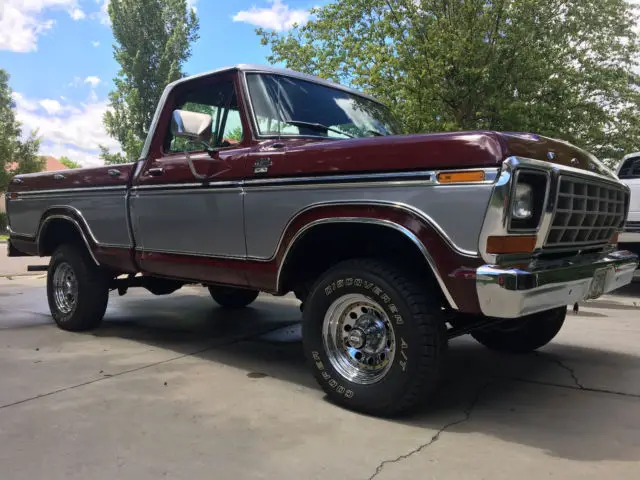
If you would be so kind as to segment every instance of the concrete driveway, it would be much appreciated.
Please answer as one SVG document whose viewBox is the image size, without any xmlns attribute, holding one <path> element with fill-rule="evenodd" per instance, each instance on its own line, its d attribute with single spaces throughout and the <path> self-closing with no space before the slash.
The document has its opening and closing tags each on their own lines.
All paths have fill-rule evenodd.
<svg viewBox="0 0 640 480">
<path fill-rule="evenodd" d="M 299 311 L 296 299 L 265 296 L 243 312 L 227 313 L 216 307 L 204 289 L 188 287 L 163 298 L 138 290 L 121 297 L 113 294 L 104 326 L 88 334 L 63 333 L 50 323 L 42 275 L 26 277 L 0 278 L 0 479 L 26 479 L 277 479 L 540 479 L 640 478 L 640 285 L 590 303 L 577 315 L 571 314 L 556 341 L 532 356 L 504 356 L 490 352 L 466 337 L 452 341 L 447 382 L 440 394 L 416 416 L 393 422 L 349 412 L 327 402 L 306 367 L 299 341 Z M 9 264 L 0 251 L 0 269 Z"/>
</svg>

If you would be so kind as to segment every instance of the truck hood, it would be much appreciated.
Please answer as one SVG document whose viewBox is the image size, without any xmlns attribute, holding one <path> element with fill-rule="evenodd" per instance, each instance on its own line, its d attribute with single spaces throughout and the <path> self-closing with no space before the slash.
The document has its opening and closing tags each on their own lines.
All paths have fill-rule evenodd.
<svg viewBox="0 0 640 480">
<path fill-rule="evenodd" d="M 500 167 L 504 160 L 512 156 L 519 156 L 600 174 L 606 177 L 616 179 L 616 175 L 589 153 L 567 142 L 527 133 L 507 133 L 491 131 L 465 131 L 458 132 L 327 140 L 295 139 L 284 140 L 288 145 L 288 155 L 291 159 L 300 156 L 293 164 L 304 166 L 304 173 L 379 171 Z M 272 174 L 277 175 L 284 173 L 273 169 Z"/>
<path fill-rule="evenodd" d="M 549 138 L 537 135 L 524 133 L 496 133 L 503 145 L 503 150 L 505 157 L 516 156 L 545 161 L 566 167 L 570 167 L 595 173 L 617 180 L 615 173 L 607 167 L 594 156 L 588 152 L 568 142 L 562 140 Z"/>
</svg>

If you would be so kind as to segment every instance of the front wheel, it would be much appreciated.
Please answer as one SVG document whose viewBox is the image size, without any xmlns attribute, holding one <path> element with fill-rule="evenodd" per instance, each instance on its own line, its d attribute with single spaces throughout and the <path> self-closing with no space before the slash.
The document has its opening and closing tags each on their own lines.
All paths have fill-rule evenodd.
<svg viewBox="0 0 640 480">
<path fill-rule="evenodd" d="M 107 307 L 109 290 L 108 278 L 93 261 L 82 246 L 62 245 L 51 256 L 47 277 L 47 296 L 52 317 L 58 326 L 62 329 L 70 331 L 81 331 L 95 328 L 101 323 Z"/>
<path fill-rule="evenodd" d="M 441 376 L 447 344 L 446 332 L 437 292 L 430 291 L 427 285 L 393 266 L 377 260 L 350 260 L 337 265 L 324 274 L 312 289 L 303 312 L 303 341 L 305 353 L 311 363 L 315 377 L 330 399 L 351 409 L 378 415 L 395 415 L 409 410 L 420 404 L 437 386 Z"/>
<path fill-rule="evenodd" d="M 504 353 L 529 353 L 549 343 L 559 332 L 564 322 L 567 310 L 566 306 L 514 319 L 505 321 L 493 326 L 471 332 L 472 337 L 487 348 Z"/>
<path fill-rule="evenodd" d="M 208 288 L 211 296 L 220 306 L 228 308 L 240 308 L 245 307 L 255 301 L 259 294 L 259 291 L 231 287 L 215 286 L 209 286 Z"/>
</svg>

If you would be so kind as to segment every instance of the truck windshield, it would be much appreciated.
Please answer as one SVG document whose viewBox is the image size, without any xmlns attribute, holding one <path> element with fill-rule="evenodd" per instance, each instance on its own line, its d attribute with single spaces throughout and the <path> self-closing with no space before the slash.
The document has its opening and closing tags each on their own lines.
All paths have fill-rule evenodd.
<svg viewBox="0 0 640 480">
<path fill-rule="evenodd" d="M 363 137 L 400 134 L 400 128 L 390 111 L 383 105 L 363 97 L 335 88 L 295 78 L 273 74 L 252 73 L 247 75 L 247 83 L 259 134 L 265 136 L 318 136 L 334 138 Z"/>
</svg>

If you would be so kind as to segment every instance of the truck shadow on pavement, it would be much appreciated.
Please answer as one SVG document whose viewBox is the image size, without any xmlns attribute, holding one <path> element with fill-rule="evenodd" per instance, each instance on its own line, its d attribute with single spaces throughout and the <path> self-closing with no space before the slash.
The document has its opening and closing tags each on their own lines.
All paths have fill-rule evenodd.
<svg viewBox="0 0 640 480">
<path fill-rule="evenodd" d="M 416 436 L 416 451 L 420 451 L 445 437 L 467 434 L 485 435 L 539 449 L 554 457 L 590 462 L 602 460 L 638 461 L 640 451 L 640 356 L 567 344 L 560 340 L 531 355 L 515 356 L 500 355 L 485 349 L 468 337 L 453 340 L 450 347 L 449 362 L 442 389 L 424 408 L 410 416 L 386 420 L 429 429 L 423 438 Z M 261 299 L 252 306 L 240 311 L 227 311 L 212 306 L 209 297 L 184 295 L 155 303 L 147 298 L 131 297 L 109 312 L 103 326 L 91 334 L 97 337 L 114 337 L 127 339 L 244 370 L 252 381 L 265 381 L 270 377 L 318 391 L 318 401 L 323 395 L 306 364 L 299 338 L 300 313 L 296 303 Z"/>
</svg>

